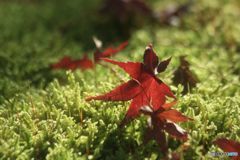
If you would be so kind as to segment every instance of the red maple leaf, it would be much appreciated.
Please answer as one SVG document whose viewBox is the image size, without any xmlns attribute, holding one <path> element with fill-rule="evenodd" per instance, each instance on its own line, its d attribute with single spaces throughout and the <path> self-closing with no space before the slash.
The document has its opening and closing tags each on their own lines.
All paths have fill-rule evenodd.
<svg viewBox="0 0 240 160">
<path fill-rule="evenodd" d="M 84 70 L 86 69 L 90 69 L 94 67 L 96 63 L 98 63 L 99 62 L 101 58 L 108 57 L 112 57 L 110 56 L 114 55 L 124 49 L 125 49 L 128 44 L 128 42 L 126 41 L 122 43 L 117 47 L 116 48 L 112 47 L 109 47 L 102 51 L 97 47 L 97 49 L 95 53 L 94 54 L 94 62 L 90 59 L 89 59 L 85 53 L 84 57 L 81 59 L 73 60 L 71 57 L 67 56 L 63 57 L 60 61 L 56 63 L 51 65 L 51 68 L 56 69 L 64 69 L 75 70 L 79 68 Z"/>
<path fill-rule="evenodd" d="M 76 60 L 71 59 L 71 57 L 66 56 L 62 58 L 59 62 L 56 63 L 51 65 L 52 68 L 55 69 L 63 69 L 76 70 L 77 68 L 86 69 L 93 68 L 94 66 L 93 62 L 85 55 L 84 56 L 82 59 Z"/>
<path fill-rule="evenodd" d="M 231 159 L 235 160 L 239 160 L 240 158 L 240 143 L 232 140 L 229 140 L 225 138 L 220 138 L 215 141 L 213 143 L 219 147 L 225 152 L 236 152 L 233 154 L 237 153 L 235 154 L 237 155 L 229 155 Z"/>
<path fill-rule="evenodd" d="M 185 58 L 185 56 L 180 56 L 180 65 L 174 73 L 173 75 L 174 75 L 172 80 L 175 85 L 182 84 L 184 88 L 183 93 L 184 94 L 186 94 L 190 89 L 194 88 L 199 81 L 198 77 L 190 70 L 190 64 Z"/>
<path fill-rule="evenodd" d="M 122 43 L 118 46 L 116 47 L 111 47 L 111 46 L 102 51 L 101 50 L 101 49 L 97 47 L 97 49 L 94 54 L 94 58 L 95 62 L 97 62 L 102 58 L 110 57 L 114 55 L 124 49 L 125 49 L 128 44 L 128 41 L 126 41 Z"/>
<path fill-rule="evenodd" d="M 150 108 L 147 106 L 141 108 L 141 112 L 145 114 L 150 116 L 149 126 L 145 133 L 145 137 L 144 142 L 146 143 L 150 140 L 155 140 L 160 146 L 163 153 L 167 153 L 167 145 L 165 131 L 171 136 L 178 139 L 186 141 L 187 139 L 187 132 L 175 123 L 180 122 L 185 122 L 192 119 L 189 118 L 185 116 L 180 112 L 171 108 L 176 102 L 175 100 L 174 102 L 169 104 L 165 104 L 160 108 L 158 110 L 154 111 Z"/>
<path fill-rule="evenodd" d="M 144 55 L 144 59 L 143 63 L 135 62 L 127 62 L 125 63 L 103 58 L 104 61 L 117 65 L 130 75 L 132 79 L 127 82 L 122 84 L 114 89 L 108 93 L 101 95 L 87 98 L 86 100 L 94 100 L 117 101 L 125 101 L 132 100 L 128 110 L 122 123 L 123 124 L 131 120 L 139 115 L 140 108 L 144 106 L 148 106 L 152 108 L 153 112 L 157 110 L 165 104 L 166 100 L 166 96 L 176 99 L 176 98 L 167 85 L 156 77 L 157 73 L 165 71 L 170 61 L 170 58 L 166 60 L 159 63 L 158 57 L 152 48 L 152 45 L 148 45 L 146 49 Z"/>
</svg>

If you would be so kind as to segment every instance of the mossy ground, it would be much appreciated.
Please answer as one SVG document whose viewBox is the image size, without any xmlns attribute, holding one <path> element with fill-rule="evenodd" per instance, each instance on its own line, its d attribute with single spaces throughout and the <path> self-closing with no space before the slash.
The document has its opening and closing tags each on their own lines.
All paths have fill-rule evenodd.
<svg viewBox="0 0 240 160">
<path fill-rule="evenodd" d="M 157 144 L 153 142 L 143 146 L 143 132 L 146 127 L 145 117 L 141 117 L 130 124 L 122 130 L 118 129 L 118 125 L 123 118 L 129 102 L 109 102 L 95 101 L 90 103 L 85 101 L 86 96 L 99 94 L 110 90 L 120 82 L 119 76 L 126 81 L 129 77 L 123 72 L 114 66 L 105 67 L 98 64 L 94 70 L 83 71 L 79 70 L 74 72 L 56 71 L 49 70 L 49 64 L 56 62 L 65 54 L 77 58 L 81 57 L 85 51 L 92 54 L 94 46 L 91 41 L 92 36 L 96 35 L 104 39 L 115 38 L 113 33 L 110 38 L 101 36 L 108 31 L 108 26 L 99 29 L 97 24 L 98 19 L 91 13 L 97 8 L 99 1 L 79 1 L 75 0 L 69 1 L 32 1 L 0 1 L 0 77 L 0 159 L 140 159 L 156 159 L 161 157 L 161 153 Z M 189 132 L 188 149 L 182 153 L 182 159 L 215 159 L 207 153 L 219 150 L 211 142 L 220 136 L 240 141 L 240 57 L 240 4 L 238 0 L 198 0 L 193 6 L 188 14 L 184 16 L 181 26 L 177 27 L 150 25 L 134 30 L 129 41 L 129 47 L 113 58 L 122 61 L 141 61 L 145 47 L 148 43 L 153 42 L 155 50 L 160 58 L 164 59 L 172 56 L 172 60 L 166 72 L 161 74 L 160 78 L 169 85 L 176 94 L 179 101 L 176 109 L 180 110 L 186 115 L 195 120 L 181 125 Z M 200 83 L 188 95 L 181 95 L 182 86 L 174 86 L 171 80 L 174 70 L 178 67 L 180 55 L 186 55 L 191 65 L 191 70 L 198 76 Z M 180 142 L 169 139 L 169 151 L 181 150 Z M 152 1 L 153 8 L 164 8 L 170 1 Z M 61 30 L 67 25 L 70 29 L 66 31 Z M 109 68 L 113 68 L 117 72 L 118 76 Z"/>
</svg>

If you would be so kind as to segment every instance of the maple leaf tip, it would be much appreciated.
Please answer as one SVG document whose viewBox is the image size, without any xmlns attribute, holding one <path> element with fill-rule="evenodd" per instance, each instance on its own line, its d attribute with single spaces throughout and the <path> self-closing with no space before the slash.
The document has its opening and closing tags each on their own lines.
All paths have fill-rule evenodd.
<svg viewBox="0 0 240 160">
<path fill-rule="evenodd" d="M 147 50 L 152 50 L 153 46 L 151 43 L 144 49 Z"/>
<path fill-rule="evenodd" d="M 165 65 L 167 65 L 171 62 L 172 56 L 170 56 L 170 57 L 165 60 L 164 60 L 167 64 Z"/>
<path fill-rule="evenodd" d="M 92 97 L 88 97 L 84 99 L 86 100 L 84 101 L 90 101 L 94 98 Z"/>
</svg>

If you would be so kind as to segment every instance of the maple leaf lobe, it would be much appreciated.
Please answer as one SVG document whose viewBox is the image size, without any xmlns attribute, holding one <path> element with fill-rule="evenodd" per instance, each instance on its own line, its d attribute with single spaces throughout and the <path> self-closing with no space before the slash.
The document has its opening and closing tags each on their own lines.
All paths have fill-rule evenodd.
<svg viewBox="0 0 240 160">
<path fill-rule="evenodd" d="M 151 44 L 147 46 L 144 53 L 144 61 L 143 63 L 147 69 L 154 73 L 155 73 L 155 69 L 158 65 L 159 62 L 158 57 L 155 52 L 154 52 Z"/>
<path fill-rule="evenodd" d="M 166 60 L 160 62 L 157 69 L 157 72 L 160 73 L 165 71 L 167 67 L 171 60 L 171 57 Z"/>
<path fill-rule="evenodd" d="M 225 152 L 235 152 L 239 155 L 235 156 L 229 157 L 234 160 L 239 160 L 240 158 L 240 143 L 235 141 L 224 138 L 220 138 L 216 140 L 213 143 L 223 150 Z"/>
</svg>

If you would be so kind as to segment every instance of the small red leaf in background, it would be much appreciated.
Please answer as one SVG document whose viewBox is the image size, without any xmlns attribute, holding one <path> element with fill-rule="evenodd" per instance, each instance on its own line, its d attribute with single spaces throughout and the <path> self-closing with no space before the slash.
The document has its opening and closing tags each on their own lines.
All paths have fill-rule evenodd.
<svg viewBox="0 0 240 160">
<path fill-rule="evenodd" d="M 60 61 L 56 63 L 51 65 L 52 68 L 55 69 L 64 69 L 75 70 L 79 68 L 83 69 L 83 70 L 91 68 L 95 67 L 94 66 L 93 62 L 89 59 L 88 58 L 85 54 L 83 58 L 78 60 L 74 60 L 67 56 L 63 57 Z"/>
<path fill-rule="evenodd" d="M 126 41 L 122 43 L 118 46 L 114 48 L 115 47 L 109 47 L 105 49 L 102 53 L 102 56 L 105 57 L 109 57 L 119 52 L 124 49 L 125 49 L 128 44 L 128 41 Z"/>
<path fill-rule="evenodd" d="M 118 46 L 116 48 L 112 47 L 109 47 L 107 48 L 103 51 L 100 50 L 102 43 L 101 41 L 95 38 L 94 37 L 94 41 L 97 49 L 96 50 L 94 53 L 94 62 L 90 59 L 88 57 L 85 53 L 84 56 L 84 57 L 80 59 L 74 60 L 70 57 L 68 56 L 64 56 L 60 61 L 56 63 L 51 65 L 51 68 L 54 69 L 60 69 L 73 70 L 80 69 L 84 70 L 94 68 L 95 64 L 99 62 L 101 59 L 102 58 L 106 57 L 110 57 L 116 54 L 122 50 L 125 49 L 128 44 L 128 42 L 126 41 L 122 43 Z"/>
<path fill-rule="evenodd" d="M 56 63 L 51 65 L 52 68 L 55 69 L 68 69 L 69 65 L 71 64 L 72 60 L 70 57 L 66 56 L 64 57 L 63 58 L 59 60 L 60 61 Z"/>
<path fill-rule="evenodd" d="M 154 112 L 155 111 L 165 104 L 166 100 L 166 96 L 170 97 L 175 99 L 176 98 L 167 85 L 157 78 L 156 73 L 158 66 L 158 58 L 156 54 L 153 50 L 152 45 L 148 45 L 146 49 L 144 55 L 144 59 L 143 63 L 137 62 L 120 62 L 108 59 L 102 59 L 108 62 L 117 65 L 125 71 L 131 76 L 132 80 L 129 81 L 117 87 L 108 93 L 98 96 L 90 97 L 85 100 L 94 100 L 117 101 L 125 101 L 132 100 L 132 101 L 126 114 L 124 119 L 121 124 L 124 125 L 131 120 L 138 116 L 140 108 L 144 106 L 150 106 Z"/>
<path fill-rule="evenodd" d="M 220 138 L 215 141 L 213 143 L 223 150 L 225 152 L 235 152 L 239 155 L 237 156 L 231 156 L 230 158 L 234 160 L 239 160 L 240 158 L 240 143 L 235 141 L 226 139 L 227 138 Z"/>
<path fill-rule="evenodd" d="M 77 66 L 77 68 L 87 69 L 95 67 L 94 66 L 94 65 L 92 61 L 93 60 L 91 60 L 86 56 L 88 55 L 84 55 L 84 57 L 82 59 L 78 60 L 75 61 L 75 62 Z"/>
<path fill-rule="evenodd" d="M 94 58 L 95 62 L 98 62 L 101 58 L 105 58 L 110 57 L 116 54 L 121 51 L 127 47 L 128 43 L 127 41 L 124 42 L 119 45 L 120 46 L 114 47 L 109 47 L 102 51 L 101 50 L 101 49 L 97 47 L 97 49 L 94 54 Z"/>
<path fill-rule="evenodd" d="M 191 89 L 194 87 L 196 87 L 196 85 L 199 81 L 196 75 L 190 70 L 190 66 L 189 62 L 185 59 L 185 56 L 181 56 L 180 59 L 180 65 L 174 73 L 173 82 L 175 85 L 182 84 L 184 88 L 183 93 L 184 94 L 185 94 Z"/>
</svg>

